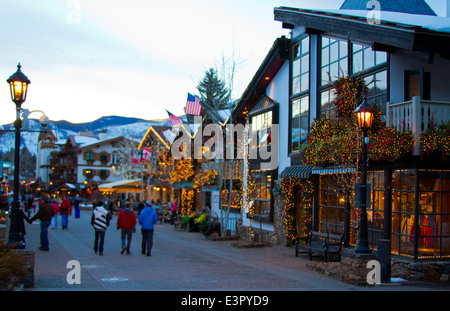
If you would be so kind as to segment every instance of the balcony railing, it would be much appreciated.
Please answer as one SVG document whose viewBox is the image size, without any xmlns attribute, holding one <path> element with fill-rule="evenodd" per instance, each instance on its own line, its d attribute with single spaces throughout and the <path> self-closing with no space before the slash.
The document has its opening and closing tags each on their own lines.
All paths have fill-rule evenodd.
<svg viewBox="0 0 450 311">
<path fill-rule="evenodd" d="M 414 96 L 412 100 L 400 103 L 387 103 L 386 122 L 388 127 L 392 126 L 399 130 L 410 130 L 412 131 L 415 143 L 413 153 L 415 155 L 420 155 L 420 134 L 426 131 L 433 123 L 438 125 L 442 123 L 447 123 L 450 119 L 450 102 L 442 102 L 426 100 L 422 100 L 419 96 Z"/>
</svg>

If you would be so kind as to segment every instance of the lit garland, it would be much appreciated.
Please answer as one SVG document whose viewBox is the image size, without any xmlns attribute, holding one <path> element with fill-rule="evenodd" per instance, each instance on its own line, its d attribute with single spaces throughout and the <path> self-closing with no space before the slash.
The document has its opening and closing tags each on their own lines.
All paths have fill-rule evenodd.
<svg viewBox="0 0 450 311">
<path fill-rule="evenodd" d="M 443 158 L 447 158 L 450 154 L 450 122 L 443 124 L 437 127 L 432 119 L 431 125 L 425 132 L 420 135 L 420 149 L 421 153 L 426 154 L 430 154 L 438 152 L 441 153 Z"/>
<path fill-rule="evenodd" d="M 320 165 L 324 166 L 329 165 L 344 165 L 356 163 L 356 156 L 358 153 L 358 145 L 362 146 L 362 135 L 359 135 L 359 142 L 356 134 L 358 129 L 355 112 L 356 103 L 360 102 L 365 86 L 363 80 L 359 79 L 354 80 L 347 77 L 343 77 L 334 82 L 335 92 L 336 96 L 335 105 L 338 110 L 338 121 L 333 121 L 323 115 L 320 119 L 315 119 L 307 138 L 307 143 L 304 150 L 303 161 L 306 164 Z M 381 121 L 381 111 L 375 107 L 376 110 L 373 123 L 368 133 L 370 143 L 368 147 L 370 151 L 368 155 L 371 160 L 395 160 L 412 151 L 414 141 L 411 131 L 397 131 L 396 129 L 386 127 Z"/>
<path fill-rule="evenodd" d="M 191 189 L 183 189 L 185 188 L 181 189 L 181 215 L 184 216 L 188 214 L 194 202 L 195 190 Z"/>
<path fill-rule="evenodd" d="M 173 171 L 170 173 L 172 183 L 182 181 L 186 181 L 193 177 L 195 173 L 194 171 L 193 164 L 191 159 L 184 159 L 184 158 L 178 160 Z"/>
<path fill-rule="evenodd" d="M 212 185 L 217 184 L 218 180 L 218 174 L 219 173 L 214 170 L 208 170 L 204 171 L 201 171 L 196 173 L 193 179 L 193 187 L 195 188 L 199 188 L 205 185 Z"/>
<path fill-rule="evenodd" d="M 293 240 L 297 237 L 306 237 L 312 227 L 312 211 L 313 191 L 314 189 L 312 180 L 306 179 L 301 179 L 292 176 L 282 179 L 282 193 L 284 200 L 284 222 L 286 230 L 287 240 Z M 295 197 L 296 193 L 294 191 L 299 189 L 301 200 L 301 219 L 298 220 L 301 226 L 297 233 L 296 222 L 296 214 Z"/>
</svg>

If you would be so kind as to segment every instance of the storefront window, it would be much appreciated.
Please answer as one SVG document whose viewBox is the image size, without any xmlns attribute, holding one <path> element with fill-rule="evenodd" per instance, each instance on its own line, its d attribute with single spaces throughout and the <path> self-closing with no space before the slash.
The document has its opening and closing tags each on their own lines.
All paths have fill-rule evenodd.
<svg viewBox="0 0 450 311">
<path fill-rule="evenodd" d="M 419 217 L 418 230 L 418 258 L 437 257 L 450 257 L 450 172 L 437 170 L 419 170 L 419 184 L 418 213 Z"/>
<path fill-rule="evenodd" d="M 327 232 L 331 234 L 344 234 L 345 220 L 345 202 L 344 189 L 339 184 L 337 180 L 338 176 L 328 175 L 321 175 L 320 178 L 319 203 L 319 232 Z"/>
<path fill-rule="evenodd" d="M 371 202 L 367 209 L 368 219 L 368 224 L 369 244 L 372 249 L 377 249 L 377 240 L 383 238 L 384 220 L 384 192 L 385 188 L 384 183 L 384 171 L 378 171 L 376 172 L 371 172 L 368 174 L 368 178 L 367 182 L 370 187 L 371 195 L 370 194 Z"/>
<path fill-rule="evenodd" d="M 415 172 L 412 170 L 398 170 L 394 171 L 393 178 L 392 201 L 392 252 L 396 254 L 413 257 L 414 253 L 415 201 Z"/>
<path fill-rule="evenodd" d="M 267 221 L 269 220 L 270 213 L 271 207 L 270 201 L 271 197 L 270 191 L 271 187 L 271 171 L 267 170 L 251 170 L 250 173 L 254 182 L 254 189 L 250 195 L 250 200 L 254 201 L 252 206 L 253 212 L 248 216 L 257 216 Z"/>
</svg>

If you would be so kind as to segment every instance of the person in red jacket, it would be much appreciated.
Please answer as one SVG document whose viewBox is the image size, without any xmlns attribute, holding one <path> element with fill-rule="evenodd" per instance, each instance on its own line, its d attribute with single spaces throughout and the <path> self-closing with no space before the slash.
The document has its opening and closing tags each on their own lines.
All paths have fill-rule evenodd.
<svg viewBox="0 0 450 311">
<path fill-rule="evenodd" d="M 117 219 L 117 230 L 121 229 L 121 237 L 122 245 L 121 254 L 123 254 L 126 249 L 126 254 L 129 255 L 130 251 L 131 242 L 133 233 L 136 232 L 136 224 L 137 222 L 135 214 L 132 209 L 132 204 L 126 201 L 124 209 L 121 210 Z M 127 241 L 127 243 L 124 242 Z"/>
<path fill-rule="evenodd" d="M 61 203 L 60 206 L 61 221 L 62 225 L 62 230 L 67 229 L 68 229 L 69 215 L 71 215 L 72 211 L 72 207 L 70 201 L 66 198 L 64 198 Z"/>
</svg>

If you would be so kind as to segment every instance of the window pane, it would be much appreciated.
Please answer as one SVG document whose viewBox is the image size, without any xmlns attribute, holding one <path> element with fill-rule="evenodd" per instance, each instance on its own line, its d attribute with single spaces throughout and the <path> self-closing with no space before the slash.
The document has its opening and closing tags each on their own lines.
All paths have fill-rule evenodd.
<svg viewBox="0 0 450 311">
<path fill-rule="evenodd" d="M 340 58 L 342 58 L 348 56 L 348 45 L 347 41 L 340 40 L 342 41 L 339 42 L 340 48 L 339 46 L 340 52 Z"/>
<path fill-rule="evenodd" d="M 304 91 L 309 89 L 309 74 L 303 74 L 301 77 L 301 83 L 300 87 L 301 91 Z"/>
<path fill-rule="evenodd" d="M 339 75 L 340 77 L 348 75 L 348 58 L 346 57 L 340 60 L 340 66 Z"/>
<path fill-rule="evenodd" d="M 337 62 L 330 64 L 330 76 L 332 81 L 336 80 L 339 76 L 339 63 Z"/>
<path fill-rule="evenodd" d="M 300 73 L 300 64 L 301 60 L 300 59 L 296 59 L 298 60 L 293 61 L 292 68 L 293 66 L 292 70 L 292 74 L 294 78 L 295 77 L 299 75 Z"/>
<path fill-rule="evenodd" d="M 304 54 L 308 52 L 309 52 L 309 37 L 304 38 L 301 42 L 301 46 L 302 52 L 300 53 Z"/>
<path fill-rule="evenodd" d="M 292 94 L 295 94 L 300 92 L 300 77 L 295 77 L 294 79 L 293 77 L 292 84 Z"/>
<path fill-rule="evenodd" d="M 339 58 L 339 42 L 336 42 L 331 45 L 330 46 L 330 62 L 334 62 L 338 60 Z"/>
<path fill-rule="evenodd" d="M 382 63 L 387 61 L 387 53 L 385 52 L 381 52 L 377 51 L 375 55 L 376 59 L 376 60 L 375 64 L 378 65 Z"/>
<path fill-rule="evenodd" d="M 303 57 L 302 56 L 301 63 L 301 73 L 305 73 L 309 71 L 309 57 L 308 55 Z"/>
<path fill-rule="evenodd" d="M 329 64 L 329 48 L 327 47 L 322 49 L 322 63 L 321 61 L 322 66 Z"/>
<path fill-rule="evenodd" d="M 361 71 L 363 69 L 362 66 L 362 62 L 363 60 L 362 55 L 362 51 L 359 51 L 353 55 L 353 73 L 355 73 Z"/>
<path fill-rule="evenodd" d="M 325 66 L 327 67 L 323 67 L 322 70 L 321 76 L 322 80 L 322 85 L 325 85 L 331 82 L 330 79 L 329 75 L 328 75 L 330 68 L 329 70 L 329 66 Z"/>
<path fill-rule="evenodd" d="M 370 47 L 369 47 L 364 50 L 364 70 L 368 69 L 369 68 L 374 66 L 374 53 Z"/>
</svg>

